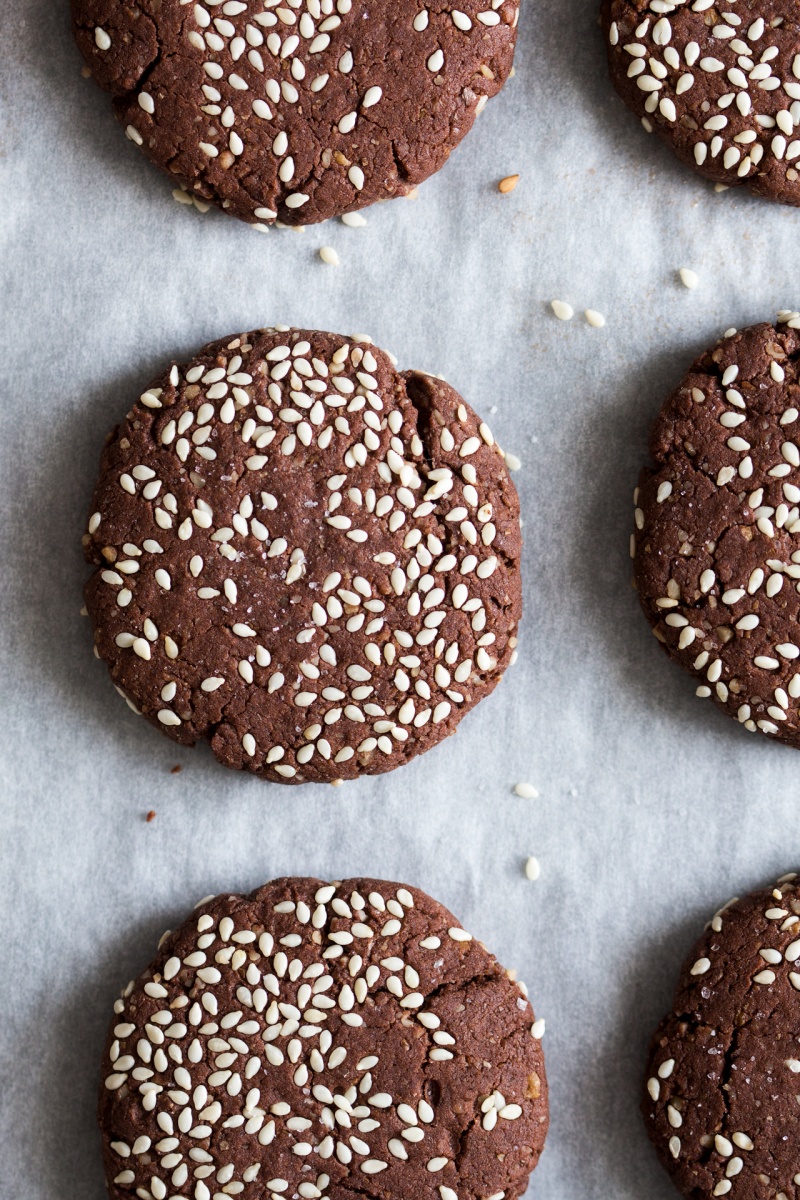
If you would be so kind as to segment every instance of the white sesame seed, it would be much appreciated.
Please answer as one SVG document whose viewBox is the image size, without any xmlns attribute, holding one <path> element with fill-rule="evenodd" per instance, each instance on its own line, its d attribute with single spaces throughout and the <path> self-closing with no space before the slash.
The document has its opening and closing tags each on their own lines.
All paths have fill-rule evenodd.
<svg viewBox="0 0 800 1200">
<path fill-rule="evenodd" d="M 516 795 L 524 799 L 538 799 L 540 794 L 538 790 L 531 784 L 527 782 L 520 782 L 515 785 L 513 790 Z"/>
</svg>

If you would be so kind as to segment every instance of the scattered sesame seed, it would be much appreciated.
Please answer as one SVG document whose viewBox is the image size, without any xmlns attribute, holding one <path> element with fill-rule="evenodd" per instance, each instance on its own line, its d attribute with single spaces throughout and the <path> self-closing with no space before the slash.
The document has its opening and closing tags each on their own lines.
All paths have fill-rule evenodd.
<svg viewBox="0 0 800 1200">
<path fill-rule="evenodd" d="M 539 879 L 541 871 L 539 860 L 535 856 L 531 856 L 526 860 L 525 867 L 525 874 L 527 879 L 531 881 L 535 881 Z"/>
<path fill-rule="evenodd" d="M 341 216 L 342 223 L 351 228 L 361 228 L 367 225 L 367 220 L 360 213 L 354 212 L 352 213 L 346 213 Z"/>
<path fill-rule="evenodd" d="M 505 463 L 511 471 L 518 471 L 523 466 L 521 461 L 515 454 L 508 452 L 504 452 Z"/>
<path fill-rule="evenodd" d="M 694 271 L 683 266 L 679 271 L 679 276 L 681 281 L 686 288 L 692 290 L 696 288 L 699 283 L 699 277 Z"/>
<path fill-rule="evenodd" d="M 335 249 L 329 246 L 322 246 L 319 251 L 319 255 L 323 262 L 329 265 L 336 266 L 340 266 L 340 259 Z"/>
<path fill-rule="evenodd" d="M 516 187 L 520 178 L 519 174 L 512 174 L 501 179 L 498 184 L 498 192 L 505 194 L 512 192 Z"/>
<path fill-rule="evenodd" d="M 513 790 L 516 795 L 524 799 L 535 799 L 539 798 L 540 793 L 533 785 L 527 782 L 520 782 L 515 785 Z"/>
<path fill-rule="evenodd" d="M 606 320 L 603 314 L 596 310 L 592 309 L 586 309 L 584 314 L 589 325 L 596 328 L 601 328 L 605 326 Z"/>
<path fill-rule="evenodd" d="M 566 321 L 571 319 L 574 315 L 574 309 L 568 303 L 558 300 L 552 300 L 551 307 L 554 314 L 559 320 Z"/>
</svg>

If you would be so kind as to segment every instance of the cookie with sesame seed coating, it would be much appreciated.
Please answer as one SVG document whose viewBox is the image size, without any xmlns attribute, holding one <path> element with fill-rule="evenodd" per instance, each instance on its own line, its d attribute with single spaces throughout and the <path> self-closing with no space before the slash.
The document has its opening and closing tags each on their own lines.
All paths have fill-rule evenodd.
<svg viewBox="0 0 800 1200">
<path fill-rule="evenodd" d="M 543 1022 L 535 1020 L 526 992 L 444 907 L 417 889 L 365 878 L 328 884 L 312 879 L 284 877 L 249 894 L 206 898 L 177 931 L 164 934 L 152 965 L 117 1000 L 103 1058 L 99 1108 L 109 1198 L 187 1196 L 202 1200 L 239 1196 L 244 1200 L 349 1200 L 354 1194 L 388 1200 L 518 1200 L 545 1144 L 548 1121 L 547 1088 L 541 1042 Z"/>
<path fill-rule="evenodd" d="M 800 1179 L 800 1157 L 796 1134 L 800 1061 L 800 974 L 795 969 L 800 953 L 800 891 L 797 874 L 787 874 L 773 886 L 731 901 L 715 914 L 684 965 L 669 1014 L 661 1021 L 650 1046 L 642 1107 L 647 1131 L 661 1162 L 682 1194 L 692 1200 L 730 1195 L 737 1200 L 779 1200 L 795 1196 Z"/>
<path fill-rule="evenodd" d="M 241 220 L 261 226 L 310 224 L 406 193 L 442 167 L 488 99 L 500 90 L 511 70 L 520 0 L 459 0 L 461 8 L 439 3 L 392 4 L 389 0 L 198 0 L 141 0 L 135 5 L 116 0 L 71 0 L 75 37 L 94 79 L 113 96 L 114 111 L 131 141 L 196 201 L 214 204 Z"/>
<path fill-rule="evenodd" d="M 791 205 L 800 205 L 800 143 L 796 131 L 800 123 L 800 4 L 795 0 L 748 0 L 746 6 L 709 0 L 603 0 L 602 17 L 612 82 L 626 105 L 640 117 L 645 128 L 666 142 L 681 161 L 709 180 L 729 186 L 746 185 L 753 193 Z"/>
<path fill-rule="evenodd" d="M 800 434 L 800 313 L 782 312 L 776 326 L 761 324 L 739 332 L 730 329 L 714 348 L 699 357 L 663 407 L 651 434 L 650 447 L 655 466 L 643 470 L 635 498 L 635 530 L 632 538 L 635 584 L 645 613 L 667 654 L 698 678 L 697 696 L 710 699 L 748 729 L 800 748 Z"/>
<path fill-rule="evenodd" d="M 97 653 L 134 709 L 179 743 L 208 739 L 220 762 L 278 782 L 332 781 L 391 770 L 453 733 L 461 717 L 496 686 L 513 655 L 521 609 L 519 508 L 516 491 L 490 430 L 447 383 L 416 371 L 402 373 L 367 339 L 278 327 L 220 340 L 204 348 L 191 363 L 174 366 L 145 391 L 106 442 L 84 542 L 86 559 L 96 567 L 84 590 Z"/>
</svg>

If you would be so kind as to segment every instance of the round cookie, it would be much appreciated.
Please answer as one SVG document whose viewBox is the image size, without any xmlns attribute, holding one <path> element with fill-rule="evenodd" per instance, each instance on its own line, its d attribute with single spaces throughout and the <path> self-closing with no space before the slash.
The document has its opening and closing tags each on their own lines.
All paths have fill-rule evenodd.
<svg viewBox="0 0 800 1200">
<path fill-rule="evenodd" d="M 800 205 L 800 97 L 800 4 L 793 0 L 747 0 L 747 4 L 709 0 L 603 0 L 602 17 L 612 82 L 626 105 L 641 118 L 646 129 L 659 135 L 683 162 L 708 179 L 729 186 L 745 184 L 755 193 L 791 205 Z"/>
<path fill-rule="evenodd" d="M 205 899 L 178 931 L 165 934 L 152 965 L 117 1000 L 103 1058 L 99 1111 L 107 1186 L 111 1200 L 133 1197 L 262 1200 L 350 1200 L 354 1194 L 389 1200 L 513 1200 L 523 1193 L 543 1146 L 548 1124 L 547 1089 L 541 1045 L 543 1022 L 536 1022 L 524 990 L 443 906 L 418 890 L 365 878 L 326 885 L 315 879 L 279 879 L 246 896 L 228 895 Z"/>
<path fill-rule="evenodd" d="M 206 737 L 220 762 L 280 782 L 331 781 L 390 770 L 451 734 L 464 713 L 495 687 L 512 657 L 521 607 L 518 497 L 492 434 L 448 384 L 425 374 L 399 371 L 369 340 L 279 327 L 225 339 L 205 347 L 189 365 L 174 366 L 145 391 L 105 444 L 84 545 L 87 560 L 97 567 L 84 588 L 98 656 L 107 662 L 115 685 L 152 724 L 182 744 Z"/>
<path fill-rule="evenodd" d="M 651 432 L 650 449 L 656 466 L 643 470 L 636 495 L 635 530 L 632 540 L 635 583 L 644 610 L 667 654 L 699 678 L 697 696 L 708 697 L 750 731 L 759 731 L 794 746 L 800 746 L 800 487 L 800 389 L 798 368 L 800 313 L 780 313 L 777 328 L 765 323 L 740 332 L 728 331 L 715 347 L 699 357 L 664 405 Z"/>
<path fill-rule="evenodd" d="M 459 0 L 461 7 L 421 1 L 398 8 L 391 0 L 204 0 L 141 0 L 136 6 L 115 0 L 72 0 L 74 36 L 95 80 L 113 96 L 114 109 L 129 138 L 182 189 L 251 224 L 310 224 L 407 192 L 442 167 L 488 99 L 499 91 L 512 68 L 519 0 Z"/>
<path fill-rule="evenodd" d="M 731 1200 L 791 1200 L 800 1184 L 800 1157 L 796 1134 L 800 1061 L 800 974 L 795 968 L 800 952 L 800 891 L 795 873 L 783 876 L 774 888 L 765 888 L 726 906 L 715 915 L 684 965 L 670 1012 L 659 1025 L 650 1048 L 642 1110 L 649 1135 L 664 1166 L 683 1195 L 694 1200 L 731 1194 Z"/>
</svg>

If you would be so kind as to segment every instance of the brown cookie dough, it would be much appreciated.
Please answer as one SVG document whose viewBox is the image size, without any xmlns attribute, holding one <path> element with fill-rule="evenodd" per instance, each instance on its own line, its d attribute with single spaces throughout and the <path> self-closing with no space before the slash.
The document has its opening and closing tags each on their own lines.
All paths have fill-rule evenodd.
<svg viewBox="0 0 800 1200">
<path fill-rule="evenodd" d="M 636 587 L 645 612 L 668 655 L 700 679 L 696 695 L 709 698 L 746 728 L 800 747 L 800 508 L 800 382 L 800 313 L 780 313 L 778 328 L 765 324 L 727 333 L 714 348 L 699 357 L 660 411 L 651 435 L 650 448 L 656 467 L 644 469 L 636 495 L 635 530 L 632 541 Z"/>
<path fill-rule="evenodd" d="M 207 738 L 220 762 L 280 782 L 330 781 L 391 770 L 452 733 L 464 713 L 495 687 L 512 657 L 521 610 L 519 509 L 517 495 L 492 434 L 448 384 L 418 372 L 397 373 L 390 358 L 367 340 L 279 327 L 224 339 L 205 347 L 190 364 L 173 367 L 147 389 L 106 443 L 84 543 L 86 559 L 97 567 L 84 590 L 97 648 L 118 688 L 149 721 L 180 743 Z"/>
<path fill-rule="evenodd" d="M 661 1023 L 651 1044 L 642 1109 L 648 1133 L 664 1166 L 683 1195 L 694 1200 L 731 1195 L 731 1200 L 793 1200 L 800 1186 L 800 1152 L 796 1135 L 800 1063 L 800 974 L 796 968 L 800 952 L 800 891 L 795 873 L 783 876 L 774 888 L 766 888 L 729 904 L 717 912 L 684 966 L 669 1015 Z"/>
<path fill-rule="evenodd" d="M 487 100 L 499 91 L 512 68 L 519 0 L 459 0 L 460 8 L 440 3 L 395 4 L 390 0 L 143 0 L 72 0 L 75 37 L 95 80 L 113 96 L 115 113 L 132 141 L 181 188 L 249 223 L 298 225 L 317 222 L 408 191 L 442 167 Z"/>
<path fill-rule="evenodd" d="M 640 116 L 647 131 L 657 133 L 685 164 L 712 181 L 731 186 L 745 183 L 754 193 L 792 205 L 800 205 L 800 69 L 800 3 L 796 0 L 617 0 L 603 0 L 602 17 L 612 81 L 626 105 Z"/>
<path fill-rule="evenodd" d="M 523 1193 L 543 1146 L 548 1124 L 547 1088 L 540 1040 L 543 1022 L 535 1022 L 525 991 L 445 908 L 419 890 L 365 878 L 330 884 L 298 878 L 276 880 L 247 896 L 225 895 L 203 901 L 176 932 L 166 934 L 150 967 L 117 1000 L 103 1060 L 99 1115 L 110 1200 L 132 1197 L 263 1200 L 352 1200 L 353 1196 L 393 1200 L 513 1200 Z"/>
</svg>

